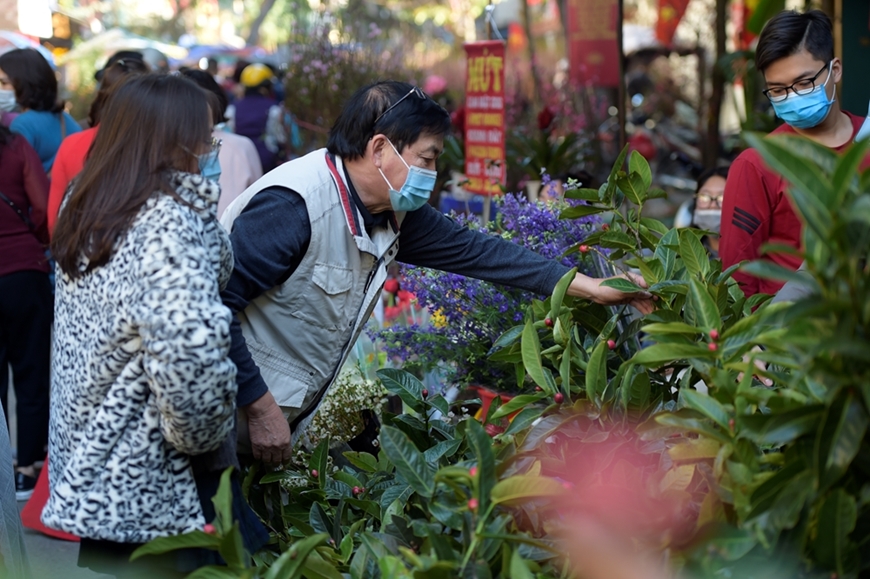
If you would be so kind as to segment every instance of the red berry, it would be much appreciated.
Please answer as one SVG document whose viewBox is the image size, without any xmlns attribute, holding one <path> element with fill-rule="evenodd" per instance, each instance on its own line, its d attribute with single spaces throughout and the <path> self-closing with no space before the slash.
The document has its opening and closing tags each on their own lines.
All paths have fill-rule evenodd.
<svg viewBox="0 0 870 579">
<path fill-rule="evenodd" d="M 543 389 L 539 386 L 536 386 L 535 389 L 536 392 L 541 392 L 542 390 Z"/>
<path fill-rule="evenodd" d="M 362 492 L 360 487 L 356 486 L 355 485 L 352 489 L 352 493 L 354 496 L 358 496 Z"/>
<path fill-rule="evenodd" d="M 735 422 L 734 418 L 730 418 L 728 422 L 729 428 L 730 429 L 733 431 L 735 426 Z"/>
<path fill-rule="evenodd" d="M 720 337 L 719 333 L 716 329 L 712 329 L 711 331 L 710 329 L 709 335 L 712 340 L 717 341 Z"/>
<path fill-rule="evenodd" d="M 583 244 L 578 247 L 580 253 L 586 253 L 589 251 L 589 247 L 590 246 Z"/>
<path fill-rule="evenodd" d="M 213 524 L 209 523 L 206 523 L 203 528 L 203 532 L 209 535 L 214 535 L 217 533 L 216 529 Z"/>
<path fill-rule="evenodd" d="M 310 473 L 313 478 L 317 478 L 318 476 L 318 472 L 316 469 L 312 469 L 310 472 Z"/>
<path fill-rule="evenodd" d="M 608 223 L 604 223 L 600 226 L 603 231 L 607 231 L 610 229 L 610 225 Z"/>
<path fill-rule="evenodd" d="M 616 347 L 616 342 L 613 340 L 611 339 L 607 341 L 607 346 L 610 350 L 614 350 Z"/>
<path fill-rule="evenodd" d="M 555 403 L 560 404 L 564 401 L 564 396 L 561 392 L 554 394 L 554 399 Z"/>
<path fill-rule="evenodd" d="M 425 399 L 428 397 L 429 393 L 428 389 L 423 389 L 422 392 L 422 398 Z"/>
<path fill-rule="evenodd" d="M 549 317 L 544 320 L 545 326 L 550 327 L 552 327 L 554 324 L 553 320 Z"/>
<path fill-rule="evenodd" d="M 469 473 L 471 477 L 473 477 L 477 476 L 477 474 L 478 470 L 476 466 L 472 466 L 469 470 Z"/>
<path fill-rule="evenodd" d="M 475 511 L 478 509 L 479 505 L 479 501 L 475 498 L 471 498 L 468 502 L 468 507 L 471 511 Z"/>
<path fill-rule="evenodd" d="M 716 343 L 712 343 L 712 342 L 708 344 L 708 349 L 711 351 L 716 351 L 718 350 L 718 346 Z"/>
</svg>

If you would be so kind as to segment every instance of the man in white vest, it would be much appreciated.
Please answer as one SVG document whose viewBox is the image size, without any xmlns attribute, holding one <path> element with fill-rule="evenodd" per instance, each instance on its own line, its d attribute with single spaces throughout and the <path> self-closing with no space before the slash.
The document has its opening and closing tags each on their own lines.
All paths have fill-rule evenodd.
<svg viewBox="0 0 870 579">
<path fill-rule="evenodd" d="M 451 124 L 448 113 L 419 89 L 404 82 L 386 81 L 366 86 L 351 97 L 330 133 L 327 147 L 285 164 L 264 175 L 227 208 L 220 221 L 231 233 L 236 266 L 222 298 L 238 317 L 232 328 L 231 357 L 238 367 L 240 438 L 247 429 L 254 457 L 274 465 L 291 457 L 291 430 L 298 429 L 315 410 L 340 369 L 380 297 L 388 266 L 394 261 L 444 270 L 548 295 L 569 268 L 507 241 L 463 228 L 427 203 L 435 183 L 435 166 Z M 649 294 L 627 294 L 598 285 L 602 282 L 578 273 L 568 292 L 604 304 L 631 303 L 645 312 L 652 309 Z"/>
</svg>

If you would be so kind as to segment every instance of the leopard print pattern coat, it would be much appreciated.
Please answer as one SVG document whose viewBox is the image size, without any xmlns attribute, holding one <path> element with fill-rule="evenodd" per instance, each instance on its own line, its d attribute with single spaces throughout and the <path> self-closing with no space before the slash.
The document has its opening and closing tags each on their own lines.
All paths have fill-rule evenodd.
<svg viewBox="0 0 870 579">
<path fill-rule="evenodd" d="M 218 297 L 231 272 L 233 260 L 229 238 L 215 216 L 220 187 L 197 174 L 174 173 L 170 182 L 186 205 L 164 193 L 155 193 L 143 206 L 125 236 L 117 244 L 109 262 L 74 280 L 58 269 L 55 310 L 49 454 L 50 497 L 41 517 L 46 525 L 81 537 L 127 543 L 144 543 L 155 538 L 201 529 L 205 523 L 188 456 L 214 450 L 227 438 L 233 426 L 236 368 L 229 358 L 231 314 Z"/>
</svg>

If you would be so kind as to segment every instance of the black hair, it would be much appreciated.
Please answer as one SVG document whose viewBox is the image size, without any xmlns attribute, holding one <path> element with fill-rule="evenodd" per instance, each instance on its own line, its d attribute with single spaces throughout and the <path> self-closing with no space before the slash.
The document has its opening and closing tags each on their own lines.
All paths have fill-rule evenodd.
<svg viewBox="0 0 870 579">
<path fill-rule="evenodd" d="M 756 50 L 756 68 L 763 73 L 773 62 L 792 55 L 803 49 L 807 50 L 816 60 L 827 63 L 834 58 L 834 45 L 831 19 L 821 10 L 813 10 L 803 13 L 791 10 L 781 12 L 768 21 L 761 33 Z"/>
<path fill-rule="evenodd" d="M 697 179 L 697 186 L 695 194 L 698 194 L 703 186 L 711 177 L 718 176 L 727 179 L 729 168 L 728 166 L 709 168 L 700 173 Z"/>
<path fill-rule="evenodd" d="M 397 81 L 381 81 L 363 87 L 350 97 L 329 133 L 327 148 L 329 152 L 348 160 L 363 158 L 368 143 L 375 134 L 383 134 L 392 142 L 400 153 L 409 145 L 417 141 L 421 135 L 443 136 L 449 133 L 451 125 L 449 113 L 431 98 L 420 99 L 413 95 L 398 102 L 415 88 L 411 84 Z M 398 103 L 387 115 L 382 114 L 395 103 Z"/>
<path fill-rule="evenodd" d="M 206 71 L 190 68 L 180 69 L 180 74 L 185 77 L 194 82 L 204 90 L 214 95 L 217 107 L 213 107 L 213 121 L 215 125 L 226 121 L 225 113 L 228 106 L 228 100 L 226 94 L 216 81 L 213 76 Z"/>
<path fill-rule="evenodd" d="M 47 111 L 58 113 L 63 110 L 63 103 L 57 100 L 58 86 L 55 74 L 48 62 L 37 50 L 30 48 L 12 50 L 0 56 L 0 68 L 5 72 L 13 86 L 15 91 L 16 100 L 23 108 L 38 111 Z"/>
</svg>

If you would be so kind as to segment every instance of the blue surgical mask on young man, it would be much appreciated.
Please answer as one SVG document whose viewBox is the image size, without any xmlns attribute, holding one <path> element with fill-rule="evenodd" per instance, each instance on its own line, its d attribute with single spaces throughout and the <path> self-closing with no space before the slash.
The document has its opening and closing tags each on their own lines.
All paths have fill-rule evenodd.
<svg viewBox="0 0 870 579">
<path fill-rule="evenodd" d="M 218 152 L 216 151 L 210 151 L 209 153 L 203 154 L 198 156 L 198 162 L 200 173 L 203 177 L 217 182 L 219 180 L 221 173 L 221 169 Z"/>
<path fill-rule="evenodd" d="M 817 85 L 810 94 L 802 95 L 791 93 L 784 101 L 772 103 L 776 115 L 790 126 L 797 129 L 809 129 L 817 126 L 822 123 L 829 114 L 835 98 L 827 99 L 826 86 L 832 75 L 832 61 L 829 65 L 828 72 L 828 77 L 822 85 Z"/>
<path fill-rule="evenodd" d="M 392 143 L 388 141 L 398 157 L 408 169 L 408 176 L 400 190 L 395 190 L 380 168 L 378 169 L 389 187 L 391 204 L 394 211 L 400 211 L 404 212 L 417 210 L 427 203 L 434 188 L 438 172 L 414 166 L 409 166 Z"/>
</svg>

